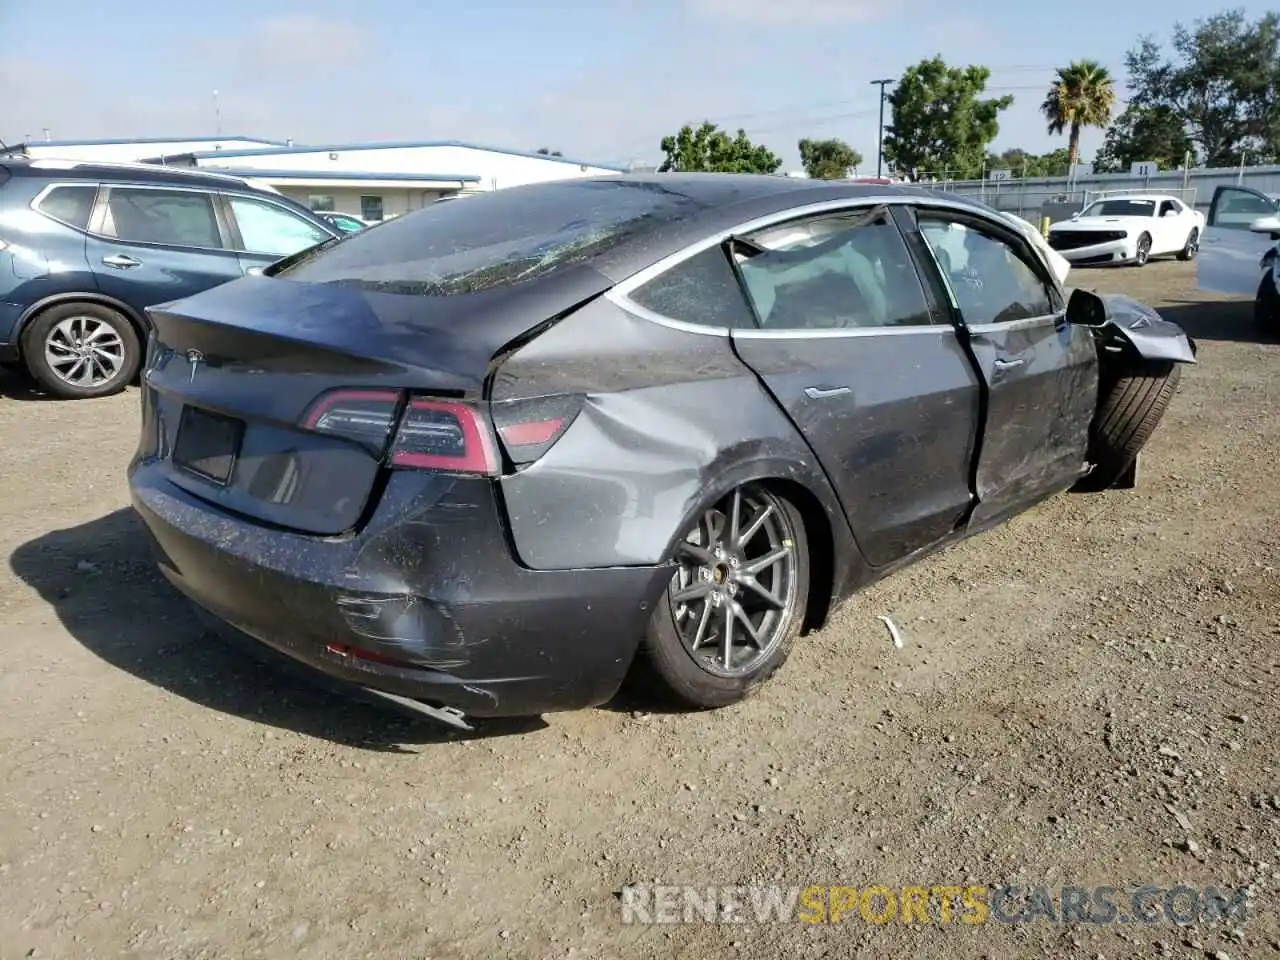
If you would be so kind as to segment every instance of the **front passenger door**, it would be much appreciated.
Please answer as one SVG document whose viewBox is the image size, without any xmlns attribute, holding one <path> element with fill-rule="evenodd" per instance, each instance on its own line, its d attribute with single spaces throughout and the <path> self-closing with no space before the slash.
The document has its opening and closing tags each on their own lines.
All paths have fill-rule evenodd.
<svg viewBox="0 0 1280 960">
<path fill-rule="evenodd" d="M 1262 218 L 1280 215 L 1276 202 L 1260 192 L 1243 186 L 1219 186 L 1213 195 L 1197 265 L 1197 286 L 1201 291 L 1253 298 L 1263 277 L 1260 259 L 1277 242 L 1268 232 L 1251 232 L 1252 224 Z"/>
<path fill-rule="evenodd" d="M 946 537 L 956 529 L 971 506 L 970 472 L 979 419 L 979 380 L 937 295 L 927 292 L 901 231 L 886 209 L 864 209 L 780 224 L 733 240 L 734 258 L 757 317 L 758 328 L 731 332 L 737 354 L 756 373 L 808 443 L 836 491 L 865 559 L 874 566 L 889 564 Z"/>
<path fill-rule="evenodd" d="M 1067 323 L 1063 298 L 1026 242 L 1010 230 L 984 218 L 943 209 L 917 209 L 918 227 L 935 254 L 986 388 L 986 413 L 975 477 L 978 502 L 970 521 L 974 527 L 1006 518 L 1047 495 L 1069 486 L 1083 474 L 1090 426 L 1097 401 L 1097 355 L 1090 329 Z"/>
</svg>

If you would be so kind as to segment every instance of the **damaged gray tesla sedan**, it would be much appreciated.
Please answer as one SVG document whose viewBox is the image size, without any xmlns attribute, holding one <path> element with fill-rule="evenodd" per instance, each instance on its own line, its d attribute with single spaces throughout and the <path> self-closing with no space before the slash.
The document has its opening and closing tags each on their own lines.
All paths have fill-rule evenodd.
<svg viewBox="0 0 1280 960">
<path fill-rule="evenodd" d="M 1124 486 L 1195 350 L 1182 331 L 1132 299 L 1066 293 L 1043 242 L 1002 215 L 958 198 L 906 188 L 752 176 L 671 174 L 586 179 L 521 187 L 429 208 L 288 259 L 254 276 L 157 308 L 144 378 L 142 440 L 129 472 L 134 503 L 155 540 L 162 570 L 183 593 L 233 627 L 321 671 L 448 721 L 584 707 L 610 699 L 626 675 L 691 707 L 720 707 L 746 697 L 781 665 L 797 635 L 820 627 L 834 605 L 883 575 L 1074 486 Z"/>
</svg>

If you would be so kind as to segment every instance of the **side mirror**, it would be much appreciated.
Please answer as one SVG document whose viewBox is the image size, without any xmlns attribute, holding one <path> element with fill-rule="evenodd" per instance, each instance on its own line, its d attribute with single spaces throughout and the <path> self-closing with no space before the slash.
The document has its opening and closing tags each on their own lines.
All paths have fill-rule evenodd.
<svg viewBox="0 0 1280 960">
<path fill-rule="evenodd" d="M 1165 211 L 1161 216 L 1164 217 L 1170 217 L 1177 216 L 1177 211 L 1170 209 Z"/>
<path fill-rule="evenodd" d="M 1072 293 L 1068 301 L 1066 312 L 1066 319 L 1069 323 L 1092 327 L 1101 327 L 1107 322 L 1108 316 L 1105 304 L 1099 296 L 1083 289 L 1077 288 Z"/>
<path fill-rule="evenodd" d="M 1071 220 L 1074 221 L 1078 220 L 1082 214 L 1078 211 L 1071 214 Z"/>
<path fill-rule="evenodd" d="M 1265 233 L 1274 235 L 1280 232 L 1280 215 L 1269 215 L 1257 219 L 1252 222 L 1249 228 L 1250 232 L 1261 233 Z"/>
</svg>

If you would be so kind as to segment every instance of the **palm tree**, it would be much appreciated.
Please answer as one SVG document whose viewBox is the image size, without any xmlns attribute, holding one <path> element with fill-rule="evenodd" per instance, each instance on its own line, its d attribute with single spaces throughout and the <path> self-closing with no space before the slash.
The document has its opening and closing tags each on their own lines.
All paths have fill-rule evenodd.
<svg viewBox="0 0 1280 960">
<path fill-rule="evenodd" d="M 1074 168 L 1079 158 L 1079 145 L 1081 132 L 1084 127 L 1108 127 L 1117 98 L 1114 82 L 1107 68 L 1093 60 L 1080 60 L 1057 70 L 1057 74 L 1040 109 L 1048 122 L 1048 132 L 1057 136 L 1069 130 L 1068 157 L 1070 168 Z"/>
</svg>

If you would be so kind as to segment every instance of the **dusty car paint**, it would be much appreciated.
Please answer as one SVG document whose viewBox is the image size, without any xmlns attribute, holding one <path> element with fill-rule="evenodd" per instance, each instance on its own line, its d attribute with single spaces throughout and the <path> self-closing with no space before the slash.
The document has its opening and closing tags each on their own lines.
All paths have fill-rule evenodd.
<svg viewBox="0 0 1280 960">
<path fill-rule="evenodd" d="M 410 282 L 302 282 L 285 276 L 245 280 L 153 311 L 157 335 L 144 378 L 142 438 L 130 472 L 135 505 L 158 544 L 164 573 L 191 598 L 241 630 L 337 678 L 482 716 L 540 712 L 599 703 L 615 691 L 672 573 L 672 548 L 706 507 L 745 481 L 768 481 L 794 501 L 802 514 L 814 559 L 806 625 L 814 627 L 852 590 L 1071 486 L 1082 474 L 1104 352 L 1095 324 L 1071 321 L 1063 288 L 1025 233 L 981 208 L 925 191 L 779 183 L 780 178 L 665 176 L 621 179 L 661 193 L 687 191 L 686 212 L 576 264 L 478 293 L 414 296 Z M 905 237 L 929 303 L 917 326 L 793 332 L 689 323 L 654 313 L 632 298 L 639 285 L 698 254 L 773 223 L 876 205 L 887 208 Z M 548 448 L 529 462 L 505 462 L 496 477 L 388 467 L 386 445 L 320 438 L 306 416 L 320 393 L 336 389 L 390 392 L 400 412 L 410 393 L 455 399 L 489 420 L 547 397 L 573 398 L 575 406 Z M 1056 299 L 1053 315 L 970 327 L 952 302 L 909 213 L 915 206 L 956 211 L 1033 252 Z M 216 484 L 174 466 L 173 451 L 187 407 L 240 419 L 252 453 L 244 472 Z M 1192 353 L 1177 329 L 1116 301 L 1104 315 L 1140 350 Z M 338 246 L 349 261 L 370 236 L 358 233 Z M 503 200 L 480 197 L 465 209 L 481 212 Z"/>
</svg>

